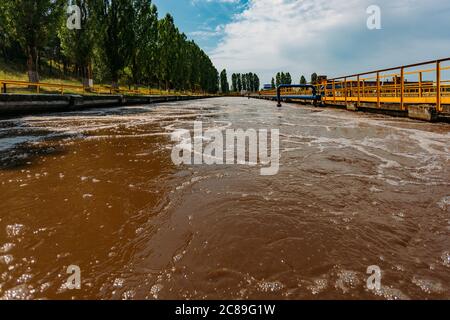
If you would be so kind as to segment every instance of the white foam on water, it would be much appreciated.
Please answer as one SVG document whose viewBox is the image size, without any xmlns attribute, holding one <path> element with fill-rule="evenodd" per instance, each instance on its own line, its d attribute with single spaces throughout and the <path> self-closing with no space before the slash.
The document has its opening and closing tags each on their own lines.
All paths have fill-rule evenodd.
<svg viewBox="0 0 450 320">
<path fill-rule="evenodd" d="M 0 138 L 0 152 L 7 151 L 5 150 L 11 149 L 22 143 L 29 142 L 38 141 L 42 139 L 42 137 L 36 136 L 14 136 L 16 137 L 12 137 Z"/>
<path fill-rule="evenodd" d="M 441 282 L 430 279 L 426 279 L 414 277 L 412 281 L 415 285 L 416 285 L 424 292 L 428 294 L 436 293 L 439 294 L 445 292 L 446 290 Z"/>
<path fill-rule="evenodd" d="M 445 196 L 447 197 L 444 197 L 437 203 L 438 207 L 445 211 L 450 211 L 450 196 Z"/>
<path fill-rule="evenodd" d="M 442 253 L 441 258 L 442 263 L 445 267 L 449 267 L 450 269 L 450 252 L 448 251 L 446 251 Z"/>
<path fill-rule="evenodd" d="M 349 270 L 342 270 L 338 272 L 338 277 L 335 283 L 335 288 L 342 291 L 344 293 L 348 293 L 355 288 L 360 285 L 360 281 L 357 272 Z"/>
<path fill-rule="evenodd" d="M 0 246 L 0 253 L 2 253 L 2 254 L 10 252 L 15 246 L 15 244 L 13 243 L 4 243 L 4 244 Z"/>
<path fill-rule="evenodd" d="M 3 296 L 0 297 L 0 300 L 27 300 L 32 299 L 35 292 L 36 291 L 32 286 L 24 284 L 22 284 L 10 289 L 9 289 L 4 292 Z"/>
<path fill-rule="evenodd" d="M 382 285 L 380 289 L 377 289 L 371 292 L 375 293 L 375 295 L 380 296 L 387 300 L 409 300 L 411 299 L 400 290 L 392 287 L 384 286 Z"/>
<path fill-rule="evenodd" d="M 382 127 L 388 128 L 395 132 L 381 138 L 371 137 L 352 138 L 338 137 L 330 137 L 319 134 L 298 133 L 294 134 L 282 134 L 282 136 L 287 138 L 287 142 L 300 144 L 316 148 L 321 152 L 334 148 L 341 149 L 350 148 L 362 153 L 379 162 L 377 165 L 377 178 L 393 186 L 412 184 L 439 185 L 450 185 L 450 184 L 441 174 L 443 164 L 450 159 L 449 153 L 450 145 L 450 133 L 436 133 L 413 129 L 407 129 L 381 124 Z M 415 151 L 410 153 L 404 152 L 399 152 L 398 147 L 400 142 Z M 357 120 L 375 126 L 380 126 L 379 120 L 359 119 Z M 392 175 L 394 170 L 409 175 L 412 179 L 407 180 L 400 176 Z M 302 151 L 301 147 L 284 148 L 282 152 Z M 417 165 L 409 168 L 402 163 L 417 163 Z M 304 140 L 298 142 L 297 143 L 296 139 Z M 422 151 L 417 152 L 417 148 Z M 343 117 L 337 117 L 339 120 Z M 333 116 L 330 118 L 337 118 Z M 390 175 L 386 173 L 389 171 Z"/>
<path fill-rule="evenodd" d="M 271 293 L 280 291 L 285 287 L 281 282 L 277 281 L 261 281 L 257 283 L 257 287 L 259 291 L 266 293 L 273 292 Z"/>
<path fill-rule="evenodd" d="M 315 295 L 319 294 L 328 288 L 328 280 L 326 279 L 316 279 L 312 282 L 314 283 L 306 288 L 310 291 L 311 291 L 312 294 Z"/>
<path fill-rule="evenodd" d="M 0 264 L 7 265 L 11 264 L 14 260 L 14 257 L 13 256 L 8 254 L 9 255 L 1 255 L 0 258 Z"/>
<path fill-rule="evenodd" d="M 22 234 L 23 234 L 25 226 L 23 224 L 15 223 L 17 224 L 7 225 L 6 228 L 6 235 L 10 238 L 16 237 Z"/>
</svg>

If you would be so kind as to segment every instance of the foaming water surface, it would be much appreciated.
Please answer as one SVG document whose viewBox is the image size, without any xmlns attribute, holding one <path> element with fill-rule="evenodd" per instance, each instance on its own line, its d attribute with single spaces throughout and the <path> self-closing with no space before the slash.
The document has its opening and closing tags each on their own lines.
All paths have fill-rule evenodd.
<svg viewBox="0 0 450 320">
<path fill-rule="evenodd" d="M 205 100 L 26 117 L 0 121 L 0 295 L 2 299 L 89 299 L 238 299 L 242 298 L 263 299 L 387 299 L 430 298 L 449 299 L 450 275 L 450 125 L 430 124 L 403 119 L 286 104 L 278 110 L 273 102 L 235 98 L 216 98 Z M 280 129 L 280 172 L 274 176 L 260 176 L 260 168 L 240 165 L 208 166 L 175 166 L 171 160 L 171 133 L 177 129 L 192 129 L 194 120 L 202 121 L 205 128 Z M 68 265 L 78 265 L 81 270 L 81 290 L 70 290 L 65 286 Z M 381 290 L 367 290 L 367 266 L 378 265 L 382 271 Z"/>
</svg>

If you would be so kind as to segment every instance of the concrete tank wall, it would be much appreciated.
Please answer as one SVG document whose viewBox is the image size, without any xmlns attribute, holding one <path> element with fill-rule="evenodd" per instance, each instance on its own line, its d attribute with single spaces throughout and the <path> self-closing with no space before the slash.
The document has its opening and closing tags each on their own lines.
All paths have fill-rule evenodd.
<svg viewBox="0 0 450 320">
<path fill-rule="evenodd" d="M 111 107 L 116 106 L 135 105 L 188 100 L 210 98 L 210 96 L 134 96 L 112 95 L 64 95 L 42 94 L 0 94 L 0 116 L 8 116 L 32 114 L 37 113 L 60 112 L 78 110 L 86 108 Z"/>
</svg>

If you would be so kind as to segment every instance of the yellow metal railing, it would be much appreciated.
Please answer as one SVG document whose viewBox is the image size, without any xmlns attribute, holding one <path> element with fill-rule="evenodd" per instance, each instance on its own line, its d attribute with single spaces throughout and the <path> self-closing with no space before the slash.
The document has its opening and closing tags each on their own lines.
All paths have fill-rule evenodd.
<svg viewBox="0 0 450 320">
<path fill-rule="evenodd" d="M 297 88 L 281 88 L 280 92 L 282 96 L 283 95 L 310 95 L 312 90 L 311 89 Z M 259 92 L 259 95 L 266 96 L 275 96 L 277 95 L 277 91 L 276 89 L 272 89 L 270 90 L 264 90 Z"/>
<path fill-rule="evenodd" d="M 17 92 L 23 92 L 44 93 L 55 93 L 63 94 L 68 93 L 91 94 L 113 94 L 136 95 L 203 95 L 205 93 L 185 91 L 167 91 L 156 89 L 139 88 L 137 89 L 130 89 L 122 87 L 116 88 L 100 85 L 91 87 L 87 87 L 80 85 L 75 85 L 60 83 L 47 83 L 45 82 L 33 83 L 25 81 L 5 80 L 0 79 L 0 93 Z"/>
<path fill-rule="evenodd" d="M 408 104 L 426 104 L 435 105 L 438 112 L 443 112 L 443 105 L 450 105 L 450 81 L 442 77 L 443 72 L 450 70 L 450 66 L 444 66 L 443 64 L 450 61 L 450 58 L 379 70 L 326 80 L 317 86 L 318 92 L 322 95 L 325 102 L 356 102 L 358 106 L 362 103 L 375 103 L 378 108 L 382 108 L 382 104 L 399 104 L 402 111 L 406 109 Z"/>
<path fill-rule="evenodd" d="M 450 65 L 443 65 L 450 62 L 450 58 L 446 58 L 409 65 L 373 71 L 325 80 L 321 83 L 317 85 L 317 93 L 322 95 L 322 100 L 326 103 L 331 103 L 335 102 L 344 103 L 350 102 L 355 103 L 359 106 L 363 103 L 375 104 L 377 108 L 382 108 L 384 104 L 398 104 L 402 110 L 406 110 L 408 104 L 422 104 L 435 105 L 438 112 L 444 111 L 444 105 L 450 105 Z M 276 96 L 276 90 L 265 90 L 260 92 L 260 95 L 267 96 Z M 281 95 L 289 95 L 293 94 L 292 89 L 281 89 Z M 306 92 L 295 91 L 295 94 L 302 94 Z"/>
</svg>

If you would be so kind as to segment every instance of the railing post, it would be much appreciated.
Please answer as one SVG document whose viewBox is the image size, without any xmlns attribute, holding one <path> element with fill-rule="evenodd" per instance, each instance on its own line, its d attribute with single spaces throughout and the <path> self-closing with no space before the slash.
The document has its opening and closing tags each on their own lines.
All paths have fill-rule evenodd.
<svg viewBox="0 0 450 320">
<path fill-rule="evenodd" d="M 437 61 L 436 66 L 436 108 L 437 112 L 440 112 L 441 110 L 441 76 L 440 61 Z"/>
<path fill-rule="evenodd" d="M 277 89 L 277 107 L 281 107 L 282 106 L 281 103 L 281 86 L 278 86 Z"/>
<path fill-rule="evenodd" d="M 404 93 L 405 89 L 404 72 L 404 67 L 402 67 L 401 70 L 401 75 L 400 82 L 401 80 L 400 88 L 401 92 L 400 93 L 400 105 L 402 112 L 404 109 Z"/>
<path fill-rule="evenodd" d="M 377 72 L 377 82 L 376 80 L 377 84 L 377 108 L 380 108 L 381 106 L 380 97 L 381 99 L 381 91 L 380 93 L 381 88 L 380 83 L 380 72 Z"/>
<path fill-rule="evenodd" d="M 362 97 L 365 97 L 365 81 L 363 78 L 362 83 Z"/>
<path fill-rule="evenodd" d="M 422 92 L 422 85 L 423 79 L 422 72 L 420 72 L 419 75 L 419 91 L 418 93 L 419 97 L 422 97 L 423 93 Z"/>
<path fill-rule="evenodd" d="M 344 78 L 344 89 L 343 91 L 345 99 L 345 103 L 347 103 L 347 78 Z"/>
<path fill-rule="evenodd" d="M 360 77 L 358 74 L 357 79 L 357 105 L 359 108 L 360 104 L 361 97 L 360 88 Z"/>
<path fill-rule="evenodd" d="M 349 96 L 352 97 L 354 96 L 354 93 L 353 80 L 350 80 L 350 91 Z"/>
<path fill-rule="evenodd" d="M 336 90 L 335 81 L 334 79 L 332 84 L 333 96 L 333 101 L 336 102 Z"/>
<path fill-rule="evenodd" d="M 399 96 L 398 93 L 397 78 L 395 75 L 394 82 L 394 96 L 395 98 Z"/>
</svg>

